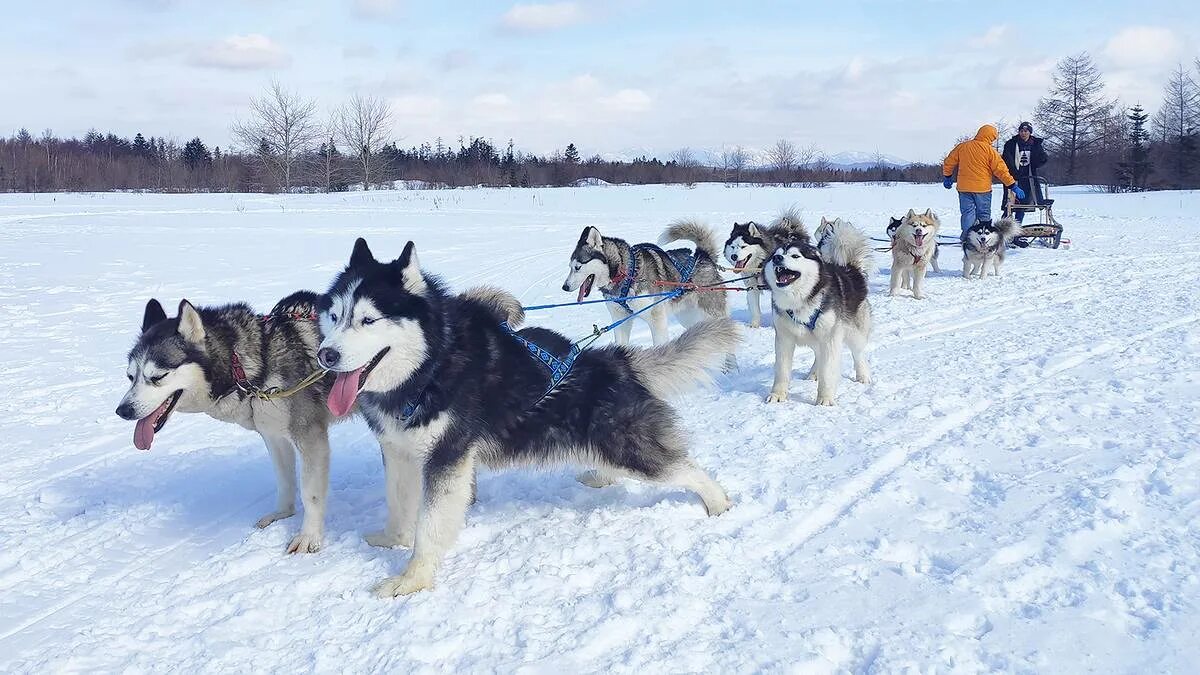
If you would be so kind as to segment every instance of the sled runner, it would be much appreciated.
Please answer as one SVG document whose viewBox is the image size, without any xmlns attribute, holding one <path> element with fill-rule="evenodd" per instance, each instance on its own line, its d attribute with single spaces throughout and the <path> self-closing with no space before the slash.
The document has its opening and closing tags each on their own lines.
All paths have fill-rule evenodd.
<svg viewBox="0 0 1200 675">
<path fill-rule="evenodd" d="M 1035 213 L 1039 221 L 1034 224 L 1022 224 L 1021 233 L 1013 242 L 1018 246 L 1024 248 L 1036 241 L 1045 246 L 1056 249 L 1063 243 L 1070 244 L 1068 239 L 1065 243 L 1062 237 L 1063 227 L 1055 218 L 1052 209 L 1054 202 L 1049 193 L 1049 183 L 1043 176 L 1033 176 L 1041 188 L 1042 198 L 1039 202 L 1037 189 L 1031 195 L 1033 203 L 1027 204 L 1017 203 L 1015 193 L 1008 191 L 1004 207 L 1004 217 L 1013 217 L 1016 212 Z"/>
</svg>

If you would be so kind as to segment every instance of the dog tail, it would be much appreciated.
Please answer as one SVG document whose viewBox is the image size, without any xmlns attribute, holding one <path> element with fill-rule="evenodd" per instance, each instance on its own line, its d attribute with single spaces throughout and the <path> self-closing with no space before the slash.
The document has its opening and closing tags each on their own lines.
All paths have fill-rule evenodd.
<svg viewBox="0 0 1200 675">
<path fill-rule="evenodd" d="M 829 224 L 831 231 L 827 245 L 830 258 L 828 262 L 838 265 L 855 268 L 866 277 L 870 277 L 875 272 L 876 268 L 870 243 L 862 231 L 851 223 L 838 219 Z"/>
<path fill-rule="evenodd" d="M 664 344 L 644 349 L 629 349 L 630 363 L 639 381 L 656 397 L 669 398 L 683 394 L 696 387 L 711 382 L 711 370 L 720 366 L 727 355 L 732 354 L 742 339 L 740 328 L 733 320 L 726 318 L 704 320 L 687 329 L 679 337 Z"/>
<path fill-rule="evenodd" d="M 1022 228 L 1012 217 L 1006 217 L 999 220 L 995 226 L 1002 239 L 1006 243 L 1020 234 Z"/>
<path fill-rule="evenodd" d="M 664 245 L 677 240 L 691 241 L 695 246 L 697 253 L 702 252 L 714 261 L 718 259 L 721 250 L 714 232 L 711 228 L 696 221 L 688 220 L 678 220 L 671 224 L 659 238 L 659 244 Z"/>
<path fill-rule="evenodd" d="M 520 326 L 524 318 L 524 313 L 520 301 L 510 293 L 497 287 L 491 286 L 478 286 L 466 290 L 461 297 L 474 301 L 483 305 L 496 316 L 497 321 L 507 322 L 514 329 Z"/>
</svg>

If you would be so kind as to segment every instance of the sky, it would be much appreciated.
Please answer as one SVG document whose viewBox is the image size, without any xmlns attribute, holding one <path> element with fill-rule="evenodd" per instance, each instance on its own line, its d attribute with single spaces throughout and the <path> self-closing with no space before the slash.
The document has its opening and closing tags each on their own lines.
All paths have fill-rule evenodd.
<svg viewBox="0 0 1200 675">
<path fill-rule="evenodd" d="M 665 155 L 681 147 L 711 150 L 737 145 L 763 149 L 781 138 L 831 154 L 844 151 L 877 152 L 913 161 L 936 161 L 955 139 L 990 121 L 1029 119 L 1058 58 L 1087 49 L 1105 73 L 1110 96 L 1156 109 L 1167 74 L 1181 62 L 1189 67 L 1200 54 L 1200 3 L 1154 1 L 1124 2 L 977 3 L 954 0 L 846 0 L 822 3 L 616 0 L 537 3 L 392 0 L 41 0 L 2 0 L 0 134 L 51 129 L 60 136 L 81 135 L 92 128 L 131 137 L 136 132 L 184 141 L 198 135 L 210 145 L 229 146 L 231 125 L 272 80 L 316 101 L 325 115 L 356 93 L 383 96 L 393 107 L 393 135 L 404 148 L 440 137 L 455 146 L 460 136 L 480 136 L 545 154 L 575 143 L 584 156 Z"/>
</svg>

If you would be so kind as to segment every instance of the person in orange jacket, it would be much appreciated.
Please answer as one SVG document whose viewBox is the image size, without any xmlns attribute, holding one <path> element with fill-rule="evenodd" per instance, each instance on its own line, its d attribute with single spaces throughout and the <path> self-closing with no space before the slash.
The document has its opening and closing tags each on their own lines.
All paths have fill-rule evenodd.
<svg viewBox="0 0 1200 675">
<path fill-rule="evenodd" d="M 992 180 L 993 176 L 1007 188 L 1011 189 L 1021 201 L 1025 199 L 1024 192 L 1009 172 L 1002 157 L 992 146 L 998 136 L 998 130 L 992 125 L 983 125 L 973 139 L 959 143 L 947 156 L 943 165 L 944 187 L 949 190 L 955 183 L 953 176 L 956 169 L 961 219 L 961 228 L 964 233 L 978 221 L 991 221 Z"/>
</svg>

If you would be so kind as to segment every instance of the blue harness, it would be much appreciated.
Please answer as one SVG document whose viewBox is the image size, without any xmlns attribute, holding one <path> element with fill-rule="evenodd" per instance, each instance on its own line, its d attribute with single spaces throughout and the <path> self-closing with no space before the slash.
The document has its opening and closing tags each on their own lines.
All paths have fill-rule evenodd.
<svg viewBox="0 0 1200 675">
<path fill-rule="evenodd" d="M 543 398 L 559 385 L 566 377 L 578 356 L 582 353 L 582 349 L 575 343 L 565 357 L 560 358 L 532 341 L 520 335 L 505 321 L 500 324 L 502 329 L 527 349 L 530 354 L 550 372 L 550 384 Z"/>
<path fill-rule="evenodd" d="M 806 328 L 810 331 L 814 331 L 817 323 L 823 312 L 823 307 L 817 307 L 806 321 L 802 321 L 797 317 L 791 309 L 781 311 L 794 322 Z M 776 306 L 776 313 L 778 314 L 780 310 Z"/>
<path fill-rule="evenodd" d="M 633 312 L 627 301 L 638 274 L 638 254 L 643 251 L 649 251 L 658 253 L 668 260 L 680 275 L 681 283 L 690 283 L 699 259 L 686 249 L 675 249 L 668 252 L 653 243 L 640 243 L 629 247 L 629 254 L 630 262 L 624 278 L 619 286 L 611 292 L 601 290 L 605 297 L 612 299 L 627 311 Z"/>
</svg>

